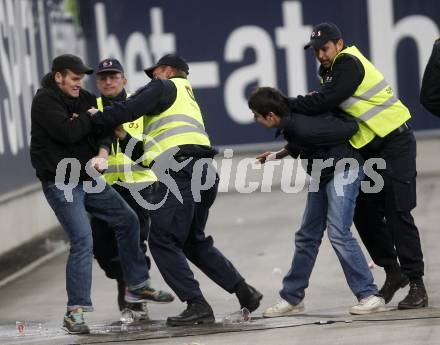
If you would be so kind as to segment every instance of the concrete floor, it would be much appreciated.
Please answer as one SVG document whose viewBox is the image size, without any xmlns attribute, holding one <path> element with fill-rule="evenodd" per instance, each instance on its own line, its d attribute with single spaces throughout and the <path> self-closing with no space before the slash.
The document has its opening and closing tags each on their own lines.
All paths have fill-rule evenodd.
<svg viewBox="0 0 440 345">
<path fill-rule="evenodd" d="M 116 284 L 105 277 L 98 265 L 94 264 L 93 297 L 95 312 L 86 315 L 94 333 L 89 336 L 74 336 L 65 334 L 60 328 L 66 298 L 64 280 L 66 253 L 61 254 L 24 276 L 0 288 L 0 344 L 80 344 L 115 343 L 188 345 L 247 344 L 400 344 L 422 345 L 439 343 L 440 325 L 440 292 L 437 288 L 440 283 L 438 245 L 440 238 L 438 227 L 440 223 L 440 179 L 427 175 L 418 179 L 418 206 L 414 213 L 421 235 L 425 258 L 426 275 L 425 280 L 429 295 L 430 308 L 413 312 L 393 311 L 397 304 L 406 294 L 407 288 L 398 292 L 389 306 L 391 311 L 370 316 L 353 318 L 348 313 L 348 309 L 356 302 L 347 285 L 335 254 L 325 236 L 305 298 L 305 315 L 290 318 L 260 319 L 262 310 L 277 300 L 282 278 L 289 268 L 293 251 L 293 235 L 299 224 L 305 203 L 305 193 L 289 194 L 274 190 L 270 193 L 239 194 L 235 193 L 222 193 L 213 207 L 206 232 L 214 236 L 217 245 L 236 266 L 249 283 L 258 288 L 264 295 L 262 305 L 254 314 L 254 319 L 248 324 L 222 326 L 221 321 L 226 314 L 239 310 L 235 295 L 230 295 L 219 288 L 195 268 L 195 273 L 208 300 L 212 305 L 219 323 L 210 327 L 199 327 L 180 329 L 164 327 L 163 322 L 166 317 L 180 312 L 185 306 L 177 301 L 167 305 L 150 305 L 150 316 L 156 323 L 143 323 L 125 330 L 108 326 L 119 319 L 116 303 Z M 152 276 L 156 286 L 166 287 L 157 270 L 153 264 Z M 379 287 L 385 278 L 381 269 L 372 269 Z M 19 335 L 16 329 L 16 321 L 22 321 L 25 325 L 24 335 Z M 314 324 L 322 320 L 336 321 L 331 324 Z"/>
</svg>

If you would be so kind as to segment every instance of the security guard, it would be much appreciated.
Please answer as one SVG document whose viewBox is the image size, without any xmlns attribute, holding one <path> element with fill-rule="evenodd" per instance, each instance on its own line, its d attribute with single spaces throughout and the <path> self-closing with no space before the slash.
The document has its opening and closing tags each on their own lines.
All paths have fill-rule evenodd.
<svg viewBox="0 0 440 345">
<path fill-rule="evenodd" d="M 184 59 L 172 54 L 164 56 L 153 66 L 144 71 L 153 80 L 144 87 L 140 89 L 125 102 L 117 103 L 92 117 L 92 121 L 96 127 L 102 126 L 113 127 L 121 123 L 134 120 L 145 114 L 144 119 L 145 140 L 133 148 L 134 158 L 144 155 L 144 163 L 153 168 L 160 182 L 155 196 L 160 207 L 151 212 L 151 231 L 149 241 L 150 250 L 161 273 L 168 284 L 175 292 L 181 300 L 187 302 L 187 308 L 180 315 L 167 318 L 167 324 L 174 326 L 202 323 L 211 323 L 215 321 L 213 312 L 203 295 L 188 264 L 187 258 L 198 267 L 210 278 L 228 292 L 236 294 L 241 306 L 248 308 L 251 312 L 258 308 L 262 295 L 245 281 L 229 260 L 215 247 L 211 236 L 205 236 L 204 231 L 210 208 L 216 198 L 218 183 L 218 177 L 212 164 L 212 159 L 216 152 L 212 147 L 204 126 L 202 114 L 196 101 L 190 84 L 187 79 L 189 68 Z M 122 142 L 121 146 L 133 142 L 128 134 Z M 195 193 L 195 185 L 198 189 L 199 193 Z"/>
<path fill-rule="evenodd" d="M 440 117 L 440 37 L 434 43 L 432 52 L 424 72 L 421 89 L 420 98 L 420 103 L 429 111 L 435 116 Z"/>
<path fill-rule="evenodd" d="M 103 175 L 107 183 L 116 190 L 136 213 L 139 219 L 140 227 L 140 247 L 145 254 L 147 250 L 146 243 L 149 231 L 149 221 L 148 210 L 143 209 L 136 201 L 124 184 L 145 184 L 145 194 L 152 190 L 149 186 L 157 180 L 153 172 L 147 168 L 140 171 L 130 167 L 126 170 L 126 166 L 135 164 L 131 159 L 122 153 L 119 147 L 119 142 L 115 136 L 110 154 L 107 161 L 108 168 Z M 91 222 L 93 237 L 94 255 L 101 267 L 109 278 L 117 280 L 118 288 L 118 305 L 121 312 L 127 308 L 137 311 L 142 319 L 148 318 L 146 304 L 128 303 L 123 300 L 126 286 L 123 277 L 115 234 L 103 220 L 93 217 Z M 118 60 L 110 58 L 100 62 L 96 74 L 96 85 L 101 95 L 97 100 L 98 109 L 103 110 L 104 106 L 108 106 L 117 101 L 125 100 L 128 96 L 125 89 L 127 83 L 122 66 Z M 123 124 L 123 128 L 131 135 L 140 139 L 143 132 L 143 122 L 141 118 L 135 121 Z M 146 263 L 150 269 L 150 259 L 146 256 Z"/>
<path fill-rule="evenodd" d="M 410 112 L 397 97 L 381 73 L 355 46 L 345 47 L 338 27 L 331 23 L 323 23 L 314 27 L 310 41 L 304 48 L 313 47 L 317 58 L 321 64 L 319 71 L 322 87 L 320 91 L 290 99 L 291 111 L 312 115 L 332 110 L 338 107 L 358 120 L 360 128 L 350 141 L 353 147 L 360 149 L 364 158 L 379 157 L 385 159 L 387 169 L 383 172 L 384 186 L 380 193 L 373 194 L 359 193 L 354 221 L 361 237 L 375 263 L 385 268 L 386 280 L 380 292 L 388 304 L 398 289 L 410 283 L 409 293 L 398 305 L 399 309 L 410 309 L 428 306 L 428 298 L 423 281 L 424 269 L 423 257 L 418 230 L 410 211 L 416 206 L 416 144 L 413 132 L 406 122 L 411 118 Z"/>
</svg>

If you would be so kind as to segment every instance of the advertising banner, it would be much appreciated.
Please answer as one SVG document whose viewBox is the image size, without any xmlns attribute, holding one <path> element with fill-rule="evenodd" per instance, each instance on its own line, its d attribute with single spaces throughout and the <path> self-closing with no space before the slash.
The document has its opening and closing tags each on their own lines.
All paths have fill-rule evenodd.
<svg viewBox="0 0 440 345">
<path fill-rule="evenodd" d="M 0 0 L 0 164 L 1 170 L 0 195 L 36 182 L 29 158 L 30 128 L 30 104 L 43 75 L 49 71 L 52 58 L 60 53 L 73 53 L 81 56 L 95 69 L 100 60 L 109 57 L 117 57 L 124 66 L 128 83 L 128 90 L 132 92 L 149 81 L 142 69 L 150 66 L 166 53 L 176 53 L 186 58 L 190 67 L 189 78 L 205 118 L 205 123 L 214 145 L 256 144 L 275 140 L 273 132 L 264 130 L 253 123 L 253 117 L 247 106 L 247 97 L 256 86 L 275 86 L 291 97 L 318 89 L 317 63 L 312 50 L 304 51 L 303 46 L 308 41 L 313 25 L 325 21 L 335 22 L 340 28 L 346 45 L 356 45 L 382 72 L 412 113 L 411 125 L 417 130 L 435 129 L 439 127 L 440 121 L 422 108 L 418 102 L 421 78 L 435 39 L 439 37 L 440 7 L 435 0 L 364 0 L 266 1 L 260 0 L 222 1 L 96 0 Z M 94 77 L 86 77 L 86 87 L 96 92 Z"/>
</svg>

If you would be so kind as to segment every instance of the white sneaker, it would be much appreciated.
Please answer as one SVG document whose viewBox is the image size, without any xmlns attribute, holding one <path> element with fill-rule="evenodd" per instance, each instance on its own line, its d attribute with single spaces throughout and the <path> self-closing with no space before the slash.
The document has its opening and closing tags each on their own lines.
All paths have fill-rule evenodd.
<svg viewBox="0 0 440 345">
<path fill-rule="evenodd" d="M 360 300 L 358 304 L 350 308 L 350 314 L 359 315 L 369 314 L 372 313 L 381 312 L 386 310 L 385 306 L 385 302 L 383 298 L 373 295 L 372 295 Z"/>
<path fill-rule="evenodd" d="M 268 318 L 273 317 L 288 316 L 296 314 L 298 314 L 304 311 L 304 303 L 301 301 L 299 304 L 295 305 L 291 304 L 283 299 L 282 299 L 272 306 L 266 309 L 263 313 L 263 317 L 267 317 Z"/>
</svg>

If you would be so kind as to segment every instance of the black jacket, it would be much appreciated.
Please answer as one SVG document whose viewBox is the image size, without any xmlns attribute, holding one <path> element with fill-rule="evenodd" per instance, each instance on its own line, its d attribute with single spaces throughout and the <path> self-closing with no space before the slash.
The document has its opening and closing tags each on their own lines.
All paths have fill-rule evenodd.
<svg viewBox="0 0 440 345">
<path fill-rule="evenodd" d="M 327 183 L 333 176 L 336 163 L 343 158 L 354 158 L 359 162 L 363 161 L 359 153 L 347 141 L 358 131 L 358 125 L 356 121 L 343 114 L 337 114 L 327 113 L 314 116 L 310 116 L 293 113 L 290 116 L 282 118 L 278 133 L 282 133 L 288 143 L 285 147 L 289 152 L 292 157 L 307 160 L 306 172 L 310 175 L 312 168 L 313 160 L 319 159 L 324 161 L 333 157 L 333 166 L 324 168 L 321 173 L 320 183 Z"/>
<path fill-rule="evenodd" d="M 113 128 L 120 124 L 133 121 L 144 115 L 153 116 L 158 115 L 170 107 L 175 102 L 177 95 L 177 90 L 174 83 L 168 80 L 154 79 L 153 80 L 130 96 L 126 101 L 113 103 L 111 107 L 105 107 L 103 112 L 93 116 L 92 121 L 95 128 L 99 132 L 109 128 Z M 181 145 L 177 155 L 183 156 L 207 158 L 213 157 L 218 152 L 211 147 L 196 145 Z M 133 150 L 132 160 L 136 160 L 144 153 L 141 141 Z M 122 150 L 131 137 L 129 135 L 126 140 L 120 142 Z"/>
<path fill-rule="evenodd" d="M 421 90 L 420 97 L 420 103 L 429 111 L 434 115 L 440 117 L 440 39 L 435 41 L 432 52 L 424 73 Z"/>
<path fill-rule="evenodd" d="M 85 111 L 96 104 L 96 96 L 82 89 L 78 98 L 72 98 L 63 93 L 54 80 L 53 74 L 49 73 L 42 79 L 42 87 L 37 92 L 33 100 L 31 110 L 31 144 L 30 151 L 32 164 L 36 171 L 37 177 L 42 181 L 54 181 L 58 163 L 64 158 L 77 158 L 81 164 L 80 180 L 90 179 L 84 171 L 85 163 L 97 154 L 100 147 L 105 147 L 110 151 L 111 138 L 103 137 L 96 139 L 89 134 L 92 128 L 90 118 Z M 79 117 L 72 118 L 73 113 L 79 114 Z"/>
<path fill-rule="evenodd" d="M 328 112 L 338 108 L 340 104 L 354 94 L 364 77 L 365 71 L 362 65 L 358 59 L 352 55 L 344 54 L 339 57 L 335 62 L 332 69 L 326 69 L 321 66 L 319 70 L 319 74 L 323 81 L 323 83 L 320 91 L 309 95 L 289 99 L 289 104 L 291 111 L 308 115 L 313 115 Z"/>
</svg>

